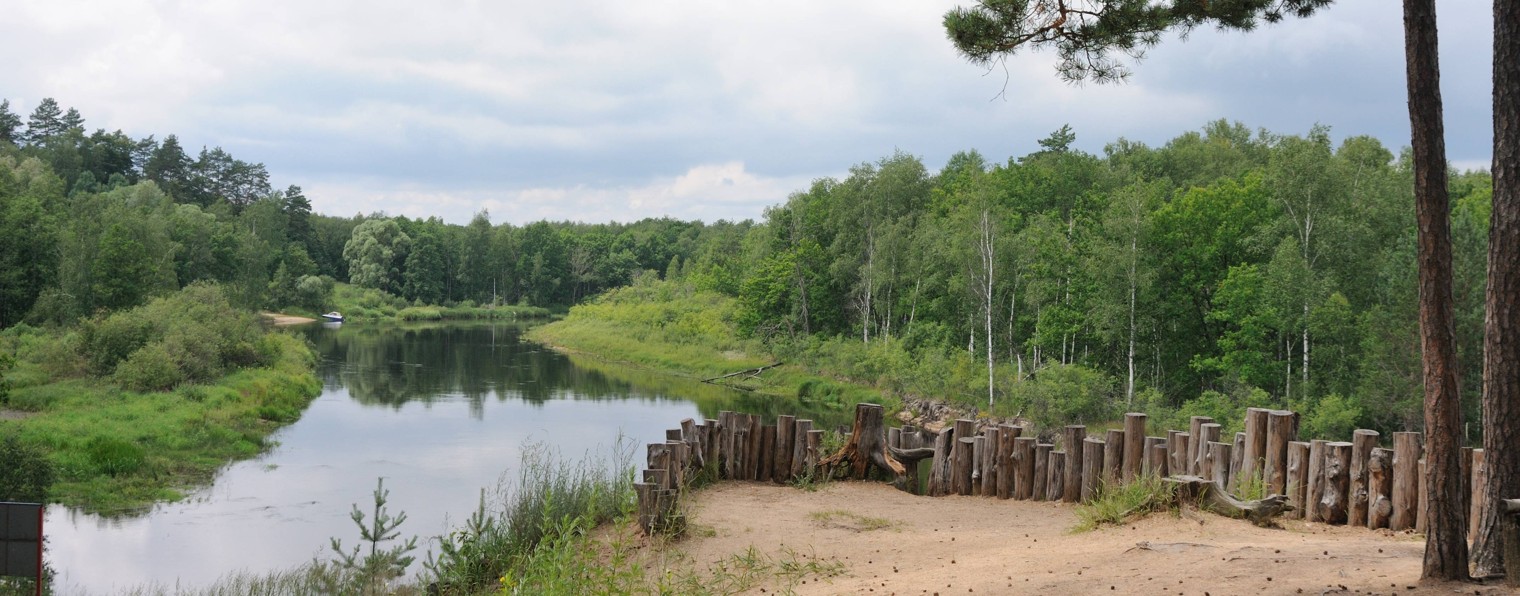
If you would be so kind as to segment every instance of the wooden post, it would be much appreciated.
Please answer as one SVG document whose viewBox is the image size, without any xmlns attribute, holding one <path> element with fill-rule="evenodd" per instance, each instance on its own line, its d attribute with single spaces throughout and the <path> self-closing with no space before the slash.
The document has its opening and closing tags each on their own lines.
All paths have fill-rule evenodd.
<svg viewBox="0 0 1520 596">
<path fill-rule="evenodd" d="M 1267 442 L 1267 427 L 1269 410 L 1262 408 L 1247 408 L 1246 412 L 1245 427 L 1246 438 L 1240 473 L 1242 483 L 1261 478 L 1265 462 L 1265 457 Z"/>
<path fill-rule="evenodd" d="M 775 443 L 773 453 L 773 471 L 771 475 L 773 480 L 778 483 L 785 483 L 791 479 L 792 459 L 795 448 L 796 417 L 791 415 L 778 415 L 776 420 L 775 433 Z"/>
<path fill-rule="evenodd" d="M 926 495 L 933 497 L 939 497 L 953 493 L 953 461 L 951 455 L 953 451 L 953 429 L 948 428 L 943 430 L 936 436 L 934 444 L 935 451 L 932 460 Z"/>
<path fill-rule="evenodd" d="M 1156 475 L 1163 478 L 1169 475 L 1168 462 L 1168 452 L 1164 437 L 1151 437 L 1150 439 L 1154 439 L 1150 446 L 1151 459 L 1148 463 L 1147 473 Z"/>
<path fill-rule="evenodd" d="M 655 517 L 656 500 L 654 495 L 655 485 L 645 482 L 634 482 L 633 486 L 636 495 L 638 522 L 641 529 L 646 535 L 653 535 L 653 521 Z"/>
<path fill-rule="evenodd" d="M 1266 480 L 1266 494 L 1286 494 L 1287 475 L 1286 464 L 1288 443 L 1297 438 L 1297 414 L 1286 410 L 1272 410 L 1268 412 L 1264 475 Z"/>
<path fill-rule="evenodd" d="M 1332 442 L 1326 444 L 1326 458 L 1324 464 L 1323 496 L 1319 504 L 1321 521 L 1332 524 L 1340 524 L 1346 522 L 1349 485 L 1349 472 L 1351 453 L 1353 444 L 1348 442 Z"/>
<path fill-rule="evenodd" d="M 1236 493 L 1243 478 L 1243 473 L 1242 469 L 1246 447 L 1246 433 L 1242 432 L 1237 432 L 1233 439 L 1231 454 L 1231 463 L 1228 477 L 1227 492 L 1232 493 Z"/>
<path fill-rule="evenodd" d="M 647 447 L 647 469 L 665 473 L 667 478 L 660 482 L 658 488 L 662 490 L 672 488 L 672 480 L 669 476 L 670 464 L 670 450 L 667 443 L 649 443 Z"/>
<path fill-rule="evenodd" d="M 1033 479 L 1031 495 L 1032 500 L 1042 501 L 1047 499 L 1047 493 L 1048 474 L 1047 468 L 1054 445 L 1040 443 L 1035 446 Z"/>
<path fill-rule="evenodd" d="M 996 496 L 1000 499 L 1010 499 L 1014 494 L 1016 473 L 1015 454 L 1016 439 L 1022 434 L 1022 428 L 1014 425 L 1001 425 L 999 435 L 999 444 L 996 463 L 997 473 L 997 481 Z"/>
<path fill-rule="evenodd" d="M 968 436 L 955 439 L 958 448 L 954 461 L 954 471 L 953 484 L 956 488 L 955 494 L 966 496 L 972 495 L 973 489 L 972 484 L 975 437 Z"/>
<path fill-rule="evenodd" d="M 1086 427 L 1082 425 L 1067 425 L 1064 430 L 1064 449 L 1066 453 L 1064 465 L 1065 474 L 1063 482 L 1063 490 L 1062 501 L 1074 503 L 1081 500 L 1084 447 L 1084 441 L 1086 437 Z"/>
<path fill-rule="evenodd" d="M 791 477 L 800 477 L 807 473 L 808 469 L 806 458 L 807 442 L 807 437 L 812 428 L 812 419 L 795 420 L 793 453 L 791 459 Z"/>
<path fill-rule="evenodd" d="M 1369 497 L 1367 527 L 1371 529 L 1387 528 L 1391 519 L 1393 507 L 1391 499 L 1393 483 L 1392 463 L 1393 449 L 1374 448 L 1369 455 L 1368 468 L 1368 493 Z"/>
<path fill-rule="evenodd" d="M 1228 485 L 1228 479 L 1232 476 L 1230 466 L 1232 459 L 1232 452 L 1233 448 L 1231 444 L 1217 441 L 1209 443 L 1210 469 L 1212 479 L 1220 488 Z"/>
<path fill-rule="evenodd" d="M 764 482 L 771 482 L 775 469 L 775 458 L 777 450 L 777 444 L 778 427 L 774 425 L 766 425 L 761 428 L 761 442 L 757 460 L 757 475 L 756 480 Z"/>
<path fill-rule="evenodd" d="M 1167 466 L 1169 471 L 1179 469 L 1179 464 L 1184 454 L 1178 452 L 1185 449 L 1181 436 L 1185 434 L 1181 431 L 1173 430 L 1167 430 L 1164 438 L 1167 449 Z"/>
<path fill-rule="evenodd" d="M 963 480 L 959 473 L 961 466 L 960 460 L 963 456 L 967 461 L 965 465 L 969 466 L 972 453 L 968 451 L 962 453 L 963 447 L 960 439 L 972 437 L 975 431 L 975 421 L 966 419 L 958 419 L 954 422 L 950 456 L 952 468 L 951 487 L 952 493 L 966 495 L 970 494 L 970 488 L 968 483 L 970 479 L 969 475 Z M 965 447 L 969 448 L 971 444 L 967 443 Z"/>
<path fill-rule="evenodd" d="M 1306 505 L 1308 466 L 1310 443 L 1301 441 L 1290 441 L 1288 452 L 1288 470 L 1287 493 L 1289 504 L 1295 509 L 1287 515 L 1296 518 L 1303 518 Z"/>
<path fill-rule="evenodd" d="M 1215 422 L 1211 417 L 1203 416 L 1191 416 L 1189 422 L 1189 429 L 1190 441 L 1187 456 L 1186 470 L 1180 470 L 1181 473 L 1192 475 L 1201 475 L 1203 463 L 1206 458 L 1207 442 L 1213 440 L 1217 440 L 1217 433 L 1215 438 L 1207 438 L 1202 425 Z"/>
<path fill-rule="evenodd" d="M 1027 500 L 1033 498 L 1035 481 L 1036 437 L 1020 437 L 1015 438 L 1014 461 L 1016 472 L 1014 490 L 1014 498 L 1021 500 Z"/>
<path fill-rule="evenodd" d="M 998 427 L 988 427 L 983 430 L 982 437 L 984 441 L 981 466 L 981 489 L 979 493 L 983 496 L 992 497 L 996 496 L 997 488 L 997 454 L 1001 431 Z"/>
<path fill-rule="evenodd" d="M 1377 431 L 1366 429 L 1354 430 L 1350 479 L 1350 501 L 1348 509 L 1348 526 L 1365 526 L 1368 519 L 1367 511 L 1370 501 L 1368 486 L 1368 474 L 1367 467 L 1372 449 L 1377 447 L 1379 436 Z"/>
<path fill-rule="evenodd" d="M 721 461 L 722 455 L 720 449 L 722 433 L 721 423 L 716 419 L 705 419 L 705 426 L 704 437 L 706 444 L 705 451 L 706 463 L 713 466 L 714 470 L 721 476 L 722 465 Z"/>
<path fill-rule="evenodd" d="M 701 467 L 704 460 L 704 454 L 702 449 L 702 445 L 698 437 L 698 426 L 694 420 L 690 418 L 686 418 L 680 422 L 681 432 L 681 439 L 687 444 L 691 459 L 691 466 L 697 468 Z"/>
<path fill-rule="evenodd" d="M 1504 562 L 1506 572 L 1505 579 L 1505 585 L 1512 587 L 1520 587 L 1520 499 L 1505 499 L 1502 505 L 1501 513 L 1499 517 L 1501 558 Z"/>
<path fill-rule="evenodd" d="M 821 457 L 821 452 L 823 440 L 824 430 L 816 429 L 807 431 L 807 438 L 805 450 L 805 467 L 816 470 Z"/>
<path fill-rule="evenodd" d="M 985 470 L 987 459 L 985 455 L 987 439 L 985 435 L 978 435 L 972 438 L 972 461 L 971 484 L 971 496 L 979 496 L 984 494 Z"/>
<path fill-rule="evenodd" d="M 1142 466 L 1145 455 L 1144 446 L 1147 416 L 1142 413 L 1126 413 L 1125 418 L 1125 445 L 1123 455 L 1123 482 L 1129 483 L 1142 473 Z"/>
<path fill-rule="evenodd" d="M 1125 446 L 1125 431 L 1121 429 L 1109 429 L 1106 435 L 1103 471 L 1103 482 L 1109 486 L 1117 486 L 1123 476 L 1123 454 Z"/>
<path fill-rule="evenodd" d="M 684 490 L 687 480 L 687 471 L 689 467 L 690 455 L 687 445 L 682 441 L 667 441 L 667 447 L 670 453 L 669 470 L 672 477 L 672 484 L 669 488 L 675 490 Z"/>
<path fill-rule="evenodd" d="M 718 435 L 716 439 L 718 446 L 716 450 L 718 455 L 720 477 L 727 479 L 736 478 L 734 467 L 735 431 L 735 421 L 734 412 L 725 410 L 719 412 L 718 425 Z"/>
<path fill-rule="evenodd" d="M 1049 455 L 1046 501 L 1061 501 L 1064 495 L 1064 491 L 1066 452 L 1060 451 L 1052 451 Z"/>
<path fill-rule="evenodd" d="M 761 415 L 756 414 L 748 414 L 749 430 L 747 449 L 747 459 L 746 463 L 747 469 L 746 479 L 759 481 L 761 462 L 763 458 L 762 453 L 764 434 Z"/>
<path fill-rule="evenodd" d="M 1324 465 L 1327 441 L 1316 439 L 1310 441 L 1306 503 L 1305 516 L 1306 521 L 1315 522 L 1321 520 L 1319 503 L 1323 497 L 1324 473 Z"/>
<path fill-rule="evenodd" d="M 1473 449 L 1472 458 L 1471 492 L 1469 516 L 1469 536 L 1471 540 L 1476 540 L 1482 519 L 1483 509 L 1486 504 L 1487 481 L 1486 472 L 1487 467 L 1485 449 Z"/>
<path fill-rule="evenodd" d="M 1220 441 L 1222 425 L 1212 422 L 1212 418 L 1204 417 L 1197 417 L 1207 421 L 1200 425 L 1200 434 L 1193 435 L 1192 441 L 1195 446 L 1195 461 L 1193 469 L 1195 475 L 1199 475 L 1205 478 L 1212 477 L 1204 472 L 1210 461 L 1208 450 L 1209 443 Z"/>
<path fill-rule="evenodd" d="M 1104 441 L 1095 437 L 1085 438 L 1082 446 L 1084 453 L 1082 462 L 1081 487 L 1080 497 L 1082 502 L 1091 502 L 1098 494 L 1101 484 L 1101 470 L 1103 469 L 1104 455 L 1106 445 Z"/>
<path fill-rule="evenodd" d="M 1394 473 L 1392 502 L 1394 508 L 1389 528 L 1396 531 L 1412 528 L 1415 522 L 1416 508 L 1418 497 L 1418 463 L 1421 453 L 1420 432 L 1394 432 L 1393 436 L 1394 452 L 1393 467 Z"/>
</svg>

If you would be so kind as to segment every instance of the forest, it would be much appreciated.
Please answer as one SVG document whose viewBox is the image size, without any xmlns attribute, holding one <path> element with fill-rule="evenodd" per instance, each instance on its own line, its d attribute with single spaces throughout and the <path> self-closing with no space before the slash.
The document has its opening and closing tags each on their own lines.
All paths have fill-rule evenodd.
<svg viewBox="0 0 1520 596">
<path fill-rule="evenodd" d="M 566 307 L 621 286 L 658 280 L 733 299 L 735 307 L 723 314 L 738 336 L 771 351 L 825 361 L 828 354 L 883 361 L 834 374 L 902 395 L 945 398 L 1014 414 L 1052 406 L 1064 417 L 1100 420 L 1121 411 L 1278 404 L 1306 412 L 1306 431 L 1339 434 L 1349 428 L 1416 429 L 1422 425 L 1411 159 L 1370 137 L 1352 135 L 1335 142 L 1328 126 L 1290 135 L 1217 120 L 1154 147 L 1124 139 L 1110 141 L 1099 156 L 1072 149 L 1077 133 L 1065 127 L 1038 141 L 1039 151 L 999 161 L 965 150 L 934 171 L 913 154 L 899 152 L 851 166 L 841 178 L 821 178 L 767 209 L 759 221 L 493 224 L 484 211 L 464 225 L 371 213 L 347 217 L 314 213 L 300 186 L 275 189 L 265 168 L 212 147 L 192 156 L 174 135 L 135 139 L 119 131 L 88 133 L 80 113 L 48 99 L 24 120 L 0 102 L 0 327 L 60 325 L 134 306 L 198 282 L 217 282 L 239 307 L 325 311 L 338 283 L 381 291 L 413 304 L 513 304 Z M 1452 172 L 1458 346 L 1465 419 L 1478 420 L 1486 243 L 1492 184 L 1487 172 Z M 939 367 L 950 380 L 897 370 L 887 361 Z"/>
</svg>

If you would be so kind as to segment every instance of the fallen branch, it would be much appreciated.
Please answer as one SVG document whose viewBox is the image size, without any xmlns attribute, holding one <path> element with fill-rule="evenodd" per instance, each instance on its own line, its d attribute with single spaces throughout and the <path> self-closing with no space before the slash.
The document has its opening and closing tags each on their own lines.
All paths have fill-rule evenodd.
<svg viewBox="0 0 1520 596">
<path fill-rule="evenodd" d="M 776 362 L 771 364 L 758 367 L 735 372 L 707 379 L 702 380 L 702 383 L 717 384 L 714 382 L 729 378 L 742 375 L 748 375 L 752 378 L 756 377 L 763 372 L 768 369 L 780 366 L 784 363 Z"/>
<path fill-rule="evenodd" d="M 1226 516 L 1247 519 L 1256 525 L 1264 527 L 1270 525 L 1275 517 L 1286 511 L 1291 511 L 1293 507 L 1287 504 L 1287 496 L 1275 494 L 1260 500 L 1245 501 L 1235 498 L 1213 481 L 1206 481 L 1198 476 L 1175 475 L 1166 478 L 1166 482 L 1177 483 L 1179 498 L 1194 501 L 1201 507 Z"/>
</svg>

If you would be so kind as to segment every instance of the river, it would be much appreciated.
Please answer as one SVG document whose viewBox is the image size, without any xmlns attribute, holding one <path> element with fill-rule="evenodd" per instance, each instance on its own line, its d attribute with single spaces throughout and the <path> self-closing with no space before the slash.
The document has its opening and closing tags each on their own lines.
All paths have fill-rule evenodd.
<svg viewBox="0 0 1520 596">
<path fill-rule="evenodd" d="M 318 557 L 330 558 L 329 537 L 354 545 L 359 535 L 349 515 L 353 503 L 368 511 L 377 478 L 384 477 L 392 512 L 406 511 L 402 534 L 419 536 L 417 555 L 423 560 L 428 538 L 444 533 L 474 511 L 483 487 L 489 498 L 513 482 L 524 446 L 540 444 L 576 461 L 588 455 L 606 462 L 620 436 L 638 446 L 664 439 L 664 431 L 685 418 L 715 417 L 719 408 L 758 412 L 779 406 L 734 390 L 573 359 L 521 338 L 522 327 L 511 325 L 364 326 L 351 324 L 298 328 L 318 349 L 323 390 L 299 420 L 271 437 L 279 444 L 260 457 L 227 465 L 211 485 L 178 502 L 160 504 L 131 516 L 103 517 L 55 506 L 47 511 L 48 560 L 57 572 L 58 593 L 111 594 L 146 586 L 203 586 L 237 569 L 260 573 L 294 567 Z"/>
</svg>

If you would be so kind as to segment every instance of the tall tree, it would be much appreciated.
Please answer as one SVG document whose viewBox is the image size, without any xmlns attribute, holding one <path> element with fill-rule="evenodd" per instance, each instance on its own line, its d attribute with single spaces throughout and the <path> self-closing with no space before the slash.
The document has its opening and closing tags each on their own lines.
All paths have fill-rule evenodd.
<svg viewBox="0 0 1520 596">
<path fill-rule="evenodd" d="M 1498 0 L 1494 2 L 1493 113 L 1494 149 L 1492 159 L 1493 192 L 1490 222 L 1485 327 L 1482 410 L 1487 467 L 1488 507 L 1482 514 L 1480 530 L 1475 546 L 1476 574 L 1482 576 L 1503 574 L 1502 541 L 1511 537 L 1500 536 L 1500 499 L 1520 498 L 1520 454 L 1513 447 L 1520 442 L 1520 62 L 1514 59 L 1520 52 L 1520 1 Z"/>
<path fill-rule="evenodd" d="M 286 233 L 289 240 L 305 247 L 310 237 L 311 228 L 310 224 L 311 206 L 309 199 L 305 197 L 300 186 L 290 184 L 283 194 L 283 208 L 287 221 Z"/>
<path fill-rule="evenodd" d="M 19 116 L 11 111 L 9 100 L 0 100 L 0 142 L 15 144 L 19 144 L 22 139 L 22 132 L 20 128 L 22 124 Z"/>
<path fill-rule="evenodd" d="M 34 110 L 28 119 L 26 137 L 28 143 L 34 145 L 40 144 L 46 140 L 64 133 L 68 129 L 63 120 L 63 113 L 58 104 L 53 98 L 49 97 L 43 99 Z"/>
</svg>

